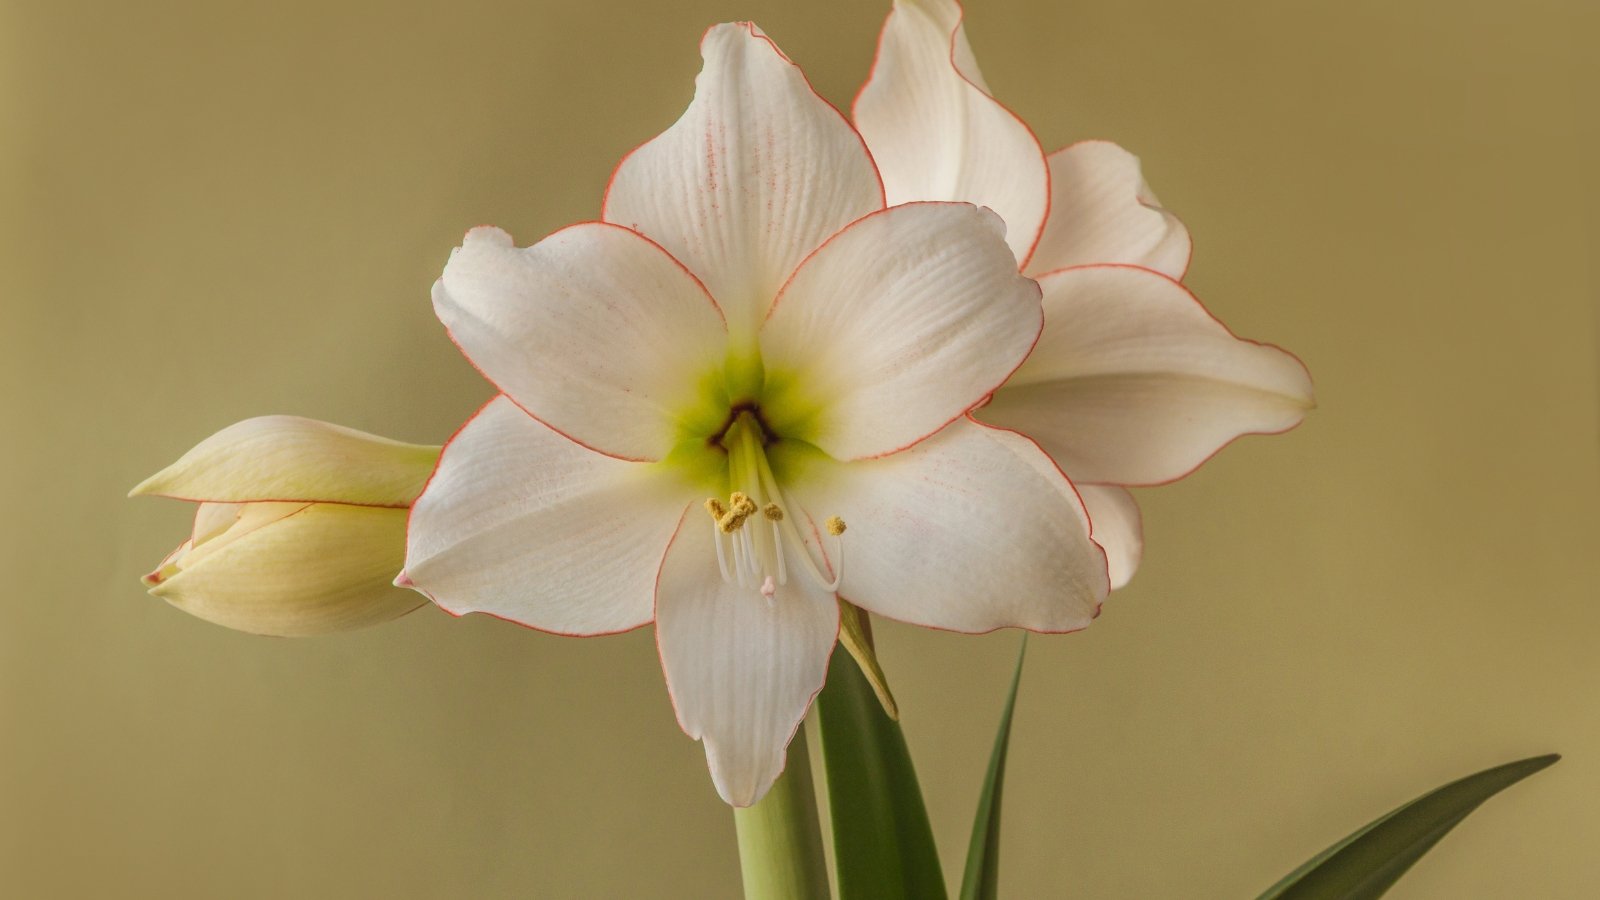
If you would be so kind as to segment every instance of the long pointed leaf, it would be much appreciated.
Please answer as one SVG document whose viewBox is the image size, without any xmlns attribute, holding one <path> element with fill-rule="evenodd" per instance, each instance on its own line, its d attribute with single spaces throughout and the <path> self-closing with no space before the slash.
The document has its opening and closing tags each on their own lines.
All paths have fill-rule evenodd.
<svg viewBox="0 0 1600 900">
<path fill-rule="evenodd" d="M 960 900 L 995 900 L 998 896 L 999 845 L 1001 816 L 1001 803 L 1011 724 L 1027 646 L 1027 638 L 1025 633 L 1018 654 L 1013 676 L 1000 721 L 984 784 L 980 796 L 970 841 Z"/>
<path fill-rule="evenodd" d="M 827 683 L 817 700 L 818 722 L 825 762 L 840 900 L 943 900 L 947 895 L 929 821 L 909 752 L 899 724 L 889 718 L 856 662 L 847 654 L 835 653 L 830 663 Z"/>
<path fill-rule="evenodd" d="M 1319 854 L 1263 893 L 1258 900 L 1369 900 L 1382 896 L 1405 872 L 1447 833 L 1488 798 L 1520 780 L 1557 762 L 1559 755 L 1552 754 L 1501 765 L 1445 785 L 1381 817 Z"/>
</svg>

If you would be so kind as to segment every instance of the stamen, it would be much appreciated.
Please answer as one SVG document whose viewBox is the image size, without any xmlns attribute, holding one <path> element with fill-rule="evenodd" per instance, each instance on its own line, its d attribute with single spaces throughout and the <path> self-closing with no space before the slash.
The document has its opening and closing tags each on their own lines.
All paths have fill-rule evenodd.
<svg viewBox="0 0 1600 900">
<path fill-rule="evenodd" d="M 778 576 L 778 584 L 787 585 L 787 571 L 783 549 L 783 544 L 778 523 L 782 520 L 781 510 L 779 510 L 780 515 L 776 518 L 770 516 L 772 536 L 777 562 Z M 776 505 L 772 504 L 771 508 L 776 510 Z"/>
<path fill-rule="evenodd" d="M 835 535 L 834 548 L 834 577 L 832 581 L 825 589 L 836 592 L 842 582 L 843 558 L 843 544 L 839 537 L 843 530 L 842 527 L 837 531 L 831 532 Z M 838 521 L 842 525 L 842 521 L 835 516 L 829 521 Z"/>
<path fill-rule="evenodd" d="M 725 583 L 733 580 L 729 569 L 723 543 L 723 536 L 717 523 L 713 521 L 712 533 L 713 541 L 716 548 L 719 571 Z"/>
<path fill-rule="evenodd" d="M 745 574 L 753 581 L 760 577 L 759 564 L 756 558 L 754 543 L 752 539 L 752 531 L 741 530 L 737 538 L 743 546 L 745 567 Z"/>
<path fill-rule="evenodd" d="M 834 578 L 830 579 L 824 576 L 812 558 L 808 545 L 788 518 L 784 517 L 774 523 L 783 525 L 783 535 L 788 538 L 789 546 L 797 553 L 805 565 L 807 572 L 822 589 L 828 591 L 837 591 L 842 579 L 842 541 L 835 540 Z M 783 494 L 763 454 L 757 454 L 759 480 L 764 490 L 779 500 L 783 500 Z M 825 524 L 836 538 L 843 532 L 844 521 L 835 515 Z M 834 521 L 840 525 L 839 532 L 832 531 Z"/>
<path fill-rule="evenodd" d="M 741 492 L 735 492 L 731 495 L 729 505 L 718 518 L 718 526 L 725 533 L 732 533 L 740 529 L 744 522 L 757 511 L 756 504 Z"/>
<path fill-rule="evenodd" d="M 834 541 L 831 551 L 817 547 L 823 566 L 831 569 L 831 577 L 825 575 L 811 552 L 811 546 L 796 527 L 787 502 L 768 463 L 757 424 L 740 417 L 726 433 L 730 481 L 746 490 L 733 490 L 726 502 L 709 497 L 703 505 L 713 521 L 713 538 L 717 547 L 719 570 L 725 582 L 744 588 L 755 588 L 773 603 L 779 586 L 788 584 L 788 555 L 793 552 L 815 584 L 825 591 L 836 592 L 841 584 L 843 519 L 833 515 L 822 524 Z M 744 528 L 759 512 L 769 525 L 767 529 Z M 812 520 L 806 520 L 811 534 L 824 541 Z M 733 550 L 730 562 L 723 538 Z"/>
</svg>

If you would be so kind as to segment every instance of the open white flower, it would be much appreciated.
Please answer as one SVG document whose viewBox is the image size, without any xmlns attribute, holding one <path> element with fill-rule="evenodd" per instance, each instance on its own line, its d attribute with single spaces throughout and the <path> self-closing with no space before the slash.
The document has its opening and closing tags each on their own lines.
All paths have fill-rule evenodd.
<svg viewBox="0 0 1600 900">
<path fill-rule="evenodd" d="M 597 636 L 654 623 L 664 671 L 681 727 L 704 742 L 715 786 L 726 802 L 743 807 L 760 799 L 783 768 L 786 744 L 822 685 L 840 622 L 836 595 L 892 619 L 969 633 L 1009 626 L 1061 632 L 1086 626 L 1109 588 L 1105 555 L 1089 538 L 1086 515 L 1069 481 L 1031 440 L 965 417 L 1023 362 L 1043 326 L 1037 285 L 1019 272 L 997 215 L 964 203 L 919 203 L 884 209 L 882 186 L 860 137 L 757 28 L 737 23 L 708 31 L 694 101 L 679 122 L 622 161 L 605 196 L 604 222 L 574 225 L 522 250 L 498 229 L 473 229 L 434 288 L 435 310 L 465 354 L 501 390 L 447 445 L 432 481 L 412 510 L 403 583 L 417 587 L 451 613 L 485 612 L 553 633 Z"/>
<path fill-rule="evenodd" d="M 1042 287 L 1046 324 L 1039 344 L 1027 361 L 975 416 L 1031 436 L 1076 483 L 1093 521 L 1094 537 L 1109 553 L 1114 585 L 1124 585 L 1138 564 L 1141 548 L 1138 509 L 1125 487 L 1163 484 L 1183 477 L 1240 434 L 1281 432 L 1298 424 L 1313 403 L 1310 377 L 1297 359 L 1278 348 L 1236 338 L 1180 283 L 1190 260 L 1190 236 L 1176 217 L 1161 207 L 1142 176 L 1138 159 L 1109 141 L 1083 141 L 1046 156 L 1028 126 L 991 96 L 964 32 L 961 9 L 955 0 L 897 0 L 884 26 L 874 67 L 854 104 L 853 116 L 881 171 L 889 203 L 956 199 L 992 208 L 1007 221 L 1009 242 L 1020 264 Z"/>
</svg>

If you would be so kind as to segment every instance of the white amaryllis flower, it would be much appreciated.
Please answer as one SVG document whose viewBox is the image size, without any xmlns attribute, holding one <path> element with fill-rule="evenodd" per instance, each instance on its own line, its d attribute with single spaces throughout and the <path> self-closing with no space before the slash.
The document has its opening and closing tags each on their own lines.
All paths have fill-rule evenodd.
<svg viewBox="0 0 1600 900">
<path fill-rule="evenodd" d="M 655 623 L 659 653 L 680 726 L 704 745 L 718 793 L 736 807 L 756 802 L 783 768 L 787 743 L 822 685 L 839 626 L 838 596 L 892 619 L 968 633 L 1013 626 L 1056 633 L 1086 626 L 1109 589 L 1106 562 L 1071 484 L 1032 441 L 965 416 L 1025 360 L 1043 325 L 1037 285 L 1019 273 L 998 215 L 964 203 L 919 203 L 885 209 L 880 179 L 859 136 L 757 28 L 737 23 L 708 31 L 694 100 L 678 123 L 625 158 L 607 190 L 603 222 L 575 225 L 522 249 L 498 229 L 473 229 L 434 288 L 434 308 L 463 352 L 501 391 L 447 445 L 433 479 L 412 510 L 402 583 L 417 587 L 451 613 L 485 612 L 552 633 L 599 636 Z"/>
<path fill-rule="evenodd" d="M 1182 285 L 1192 246 L 1184 225 L 1160 205 L 1142 177 L 1138 158 L 1108 141 L 1082 141 L 1046 156 L 1028 126 L 992 97 L 973 56 L 956 0 L 896 0 L 881 34 L 875 66 L 854 103 L 853 116 L 881 171 L 889 203 L 956 199 L 992 208 L 1006 220 L 1010 244 L 1023 270 L 1040 281 L 1046 322 L 1040 342 L 1027 361 L 975 416 L 1027 434 L 1041 445 L 1074 481 L 1093 521 L 1096 540 L 1109 552 L 1114 586 L 1124 585 L 1138 564 L 1141 548 L 1139 512 L 1126 487 L 1164 484 L 1187 475 L 1231 440 L 1246 433 L 1278 433 L 1297 425 L 1314 402 L 1309 374 L 1296 358 L 1278 348 L 1236 338 Z"/>
<path fill-rule="evenodd" d="M 266 416 L 235 423 L 200 443 L 176 462 L 143 482 L 129 494 L 164 496 L 198 503 L 192 535 L 143 579 L 152 594 L 200 618 L 238 630 L 278 636 L 305 636 L 353 629 L 396 618 L 421 605 L 414 593 L 398 590 L 391 583 L 402 564 L 407 511 L 428 478 L 439 456 L 440 447 L 406 444 L 329 423 L 289 416 Z"/>
</svg>

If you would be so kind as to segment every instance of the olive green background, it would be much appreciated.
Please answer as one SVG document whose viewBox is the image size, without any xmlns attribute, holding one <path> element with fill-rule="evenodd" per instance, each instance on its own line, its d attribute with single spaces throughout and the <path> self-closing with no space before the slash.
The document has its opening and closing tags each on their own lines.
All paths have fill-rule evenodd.
<svg viewBox="0 0 1600 900">
<path fill-rule="evenodd" d="M 612 163 L 674 120 L 691 95 L 699 32 L 717 20 L 756 19 L 836 103 L 847 103 L 867 69 L 884 3 L 681 2 L 223 3 L 0 2 L 0 546 L 0 894 L 33 897 L 236 898 L 729 897 L 738 891 L 731 816 L 712 791 L 699 747 L 677 731 L 647 630 L 592 641 L 551 637 L 485 618 L 452 619 L 432 609 L 360 634 L 300 641 L 254 638 L 205 624 L 145 596 L 137 580 L 188 528 L 183 503 L 122 498 L 130 486 L 221 426 L 255 414 L 297 412 L 412 441 L 442 441 L 488 393 L 432 319 L 427 290 L 466 226 L 496 222 L 524 241 L 594 215 Z M 1402 882 L 1397 898 L 1588 898 L 1600 890 L 1600 458 L 1596 380 L 1596 5 L 1580 0 L 1375 2 L 973 0 L 970 35 L 992 85 L 1054 147 L 1084 137 L 1113 138 L 1142 156 L 1153 186 L 1197 236 L 1190 284 L 1235 331 L 1296 350 L 1317 378 L 1321 408 L 1289 436 L 1245 439 L 1181 484 L 1145 492 L 1145 567 L 1086 633 L 1032 641 L 1006 797 L 1003 888 L 1011 898 L 1248 898 L 1322 846 L 1427 787 L 1510 758 L 1560 750 L 1568 759 L 1482 809 Z M 951 874 L 961 853 L 1018 636 L 937 634 L 888 624 L 879 637 Z"/>
</svg>

